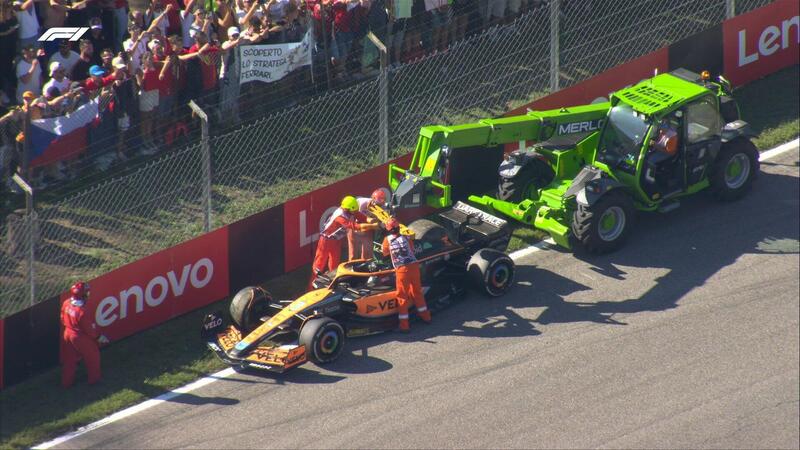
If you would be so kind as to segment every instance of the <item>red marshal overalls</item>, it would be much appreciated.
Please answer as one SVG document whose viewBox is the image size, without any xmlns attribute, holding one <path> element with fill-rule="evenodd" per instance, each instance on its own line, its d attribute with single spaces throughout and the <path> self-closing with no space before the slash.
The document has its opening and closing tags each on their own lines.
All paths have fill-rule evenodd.
<svg viewBox="0 0 800 450">
<path fill-rule="evenodd" d="M 86 313 L 83 301 L 70 298 L 63 303 L 61 313 L 61 322 L 63 326 L 62 387 L 69 387 L 74 383 L 75 373 L 78 361 L 83 359 L 87 369 L 89 385 L 96 383 L 101 380 L 100 354 L 97 340 L 99 336 L 90 315 Z"/>
</svg>

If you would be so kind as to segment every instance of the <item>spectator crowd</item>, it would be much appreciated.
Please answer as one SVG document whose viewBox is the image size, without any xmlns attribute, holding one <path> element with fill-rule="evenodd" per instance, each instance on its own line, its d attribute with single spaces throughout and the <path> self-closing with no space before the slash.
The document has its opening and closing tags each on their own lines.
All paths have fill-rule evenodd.
<svg viewBox="0 0 800 450">
<path fill-rule="evenodd" d="M 220 120 L 233 125 L 265 111 L 248 107 L 255 97 L 295 98 L 365 77 L 377 64 L 377 53 L 367 43 L 367 32 L 372 31 L 388 46 L 391 64 L 409 63 L 427 54 L 447 51 L 450 44 L 486 27 L 508 22 L 523 12 L 542 5 L 541 0 L 184 0 L 153 0 L 141 4 L 120 0 L 0 0 L 0 166 L 3 175 L 0 190 L 17 190 L 9 175 L 18 170 L 38 188 L 76 175 L 76 168 L 93 164 L 100 170 L 138 155 L 150 155 L 168 147 L 189 131 L 191 110 L 186 106 L 191 99 Z M 283 83 L 248 83 L 240 87 L 238 46 L 301 42 L 308 30 L 312 32 L 315 41 L 313 71 L 293 74 Z M 27 121 L 79 114 L 82 106 L 94 102 L 98 105 L 92 114 L 85 148 L 76 148 L 53 163 L 28 168 L 25 131 Z M 38 37 L 53 27 L 84 27 L 89 29 L 78 38 L 39 42 Z"/>
</svg>

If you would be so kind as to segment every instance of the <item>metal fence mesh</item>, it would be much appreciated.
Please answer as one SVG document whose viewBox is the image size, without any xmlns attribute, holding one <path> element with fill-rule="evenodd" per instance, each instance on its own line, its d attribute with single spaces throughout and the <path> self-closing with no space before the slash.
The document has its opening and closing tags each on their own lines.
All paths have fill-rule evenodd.
<svg viewBox="0 0 800 450">
<path fill-rule="evenodd" d="M 90 278 L 203 233 L 204 187 L 209 180 L 205 179 L 203 144 L 193 135 L 193 143 L 118 178 L 90 188 L 77 195 L 52 203 L 37 205 L 33 216 L 20 212 L 10 215 L 0 229 L 0 318 L 56 294 L 77 278 Z M 302 104 L 280 110 L 238 129 L 210 138 L 212 228 L 222 226 L 380 163 L 379 143 L 381 96 L 379 78 L 371 78 L 348 88 L 324 94 Z M 420 126 L 432 123 L 452 124 L 498 115 L 549 93 L 551 86 L 551 6 L 545 3 L 513 21 L 455 43 L 446 50 L 389 70 L 388 98 L 389 156 L 397 156 L 412 150 Z M 563 0 L 558 3 L 558 86 L 563 88 L 717 24 L 726 18 L 726 0 Z M 739 14 L 770 3 L 764 0 L 737 0 L 734 11 Z M 31 245 L 34 249 L 34 267 L 29 266 Z M 250 86 L 241 95 L 252 95 Z M 208 111 L 210 116 L 219 115 L 218 111 Z M 34 284 L 29 278 L 33 268 Z"/>
</svg>

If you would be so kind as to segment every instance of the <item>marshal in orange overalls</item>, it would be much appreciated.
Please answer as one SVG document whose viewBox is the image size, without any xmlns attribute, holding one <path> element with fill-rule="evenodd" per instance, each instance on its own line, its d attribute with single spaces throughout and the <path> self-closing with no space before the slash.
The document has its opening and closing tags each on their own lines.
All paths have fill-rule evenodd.
<svg viewBox="0 0 800 450">
<path fill-rule="evenodd" d="M 414 255 L 414 248 L 413 243 L 409 237 L 399 234 L 399 223 L 394 219 L 390 219 L 386 225 L 386 229 L 391 233 L 386 236 L 382 244 L 382 254 L 390 256 L 396 272 L 396 281 L 399 327 L 402 332 L 410 330 L 409 319 L 409 313 L 410 303 L 413 302 L 418 316 L 427 323 L 431 323 L 431 314 L 427 307 L 421 285 L 419 264 Z"/>
</svg>

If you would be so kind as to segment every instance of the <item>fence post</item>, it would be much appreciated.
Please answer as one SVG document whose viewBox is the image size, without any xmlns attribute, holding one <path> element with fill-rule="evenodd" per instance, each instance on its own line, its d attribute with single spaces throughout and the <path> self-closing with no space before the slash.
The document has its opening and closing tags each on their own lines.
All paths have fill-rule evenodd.
<svg viewBox="0 0 800 450">
<path fill-rule="evenodd" d="M 735 17 L 736 13 L 735 0 L 726 0 L 726 18 L 729 19 Z"/>
<path fill-rule="evenodd" d="M 559 71 L 560 67 L 559 54 L 559 22 L 560 0 L 552 0 L 549 4 L 550 11 L 549 9 L 550 16 L 549 20 L 550 24 L 550 92 L 552 93 L 559 90 Z"/>
<path fill-rule="evenodd" d="M 211 156 L 209 138 L 209 122 L 207 114 L 191 99 L 188 105 L 192 110 L 201 120 L 201 146 L 203 157 L 203 176 L 204 180 L 203 193 L 204 214 L 203 221 L 203 226 L 204 232 L 208 233 L 211 229 L 212 207 L 212 201 L 211 188 L 212 184 L 211 163 Z"/>
<path fill-rule="evenodd" d="M 27 181 L 16 173 L 12 176 L 12 180 L 25 192 L 26 200 L 26 211 L 25 222 L 28 232 L 28 272 L 30 296 L 30 305 L 33 306 L 36 302 L 35 263 L 35 251 L 37 234 L 36 217 L 36 213 L 34 209 L 34 190 Z"/>
<path fill-rule="evenodd" d="M 379 134 L 380 156 L 380 161 L 384 163 L 388 162 L 388 138 L 389 134 L 388 93 L 388 55 L 387 48 L 371 30 L 367 36 L 377 48 L 380 55 L 379 59 L 380 63 L 379 88 Z"/>
</svg>

